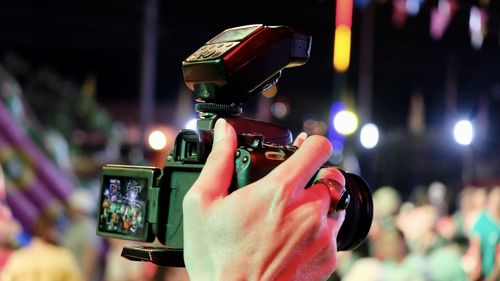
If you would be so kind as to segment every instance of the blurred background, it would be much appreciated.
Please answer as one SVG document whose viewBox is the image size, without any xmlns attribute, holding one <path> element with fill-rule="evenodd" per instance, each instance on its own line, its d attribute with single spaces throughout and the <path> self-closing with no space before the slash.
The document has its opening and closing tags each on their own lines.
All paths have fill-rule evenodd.
<svg viewBox="0 0 500 281">
<path fill-rule="evenodd" d="M 500 142 L 499 137 L 500 107 L 500 2 L 488 0 L 373 0 L 223 1 L 78 1 L 36 1 L 0 1 L 0 159 L 5 176 L 6 202 L 18 224 L 15 245 L 25 245 L 35 231 L 35 225 L 46 212 L 57 218 L 57 228 L 65 232 L 73 222 L 67 209 L 79 205 L 89 216 L 95 212 L 101 166 L 106 163 L 161 166 L 179 130 L 190 126 L 197 117 L 192 94 L 184 84 L 180 63 L 208 40 L 227 28 L 249 24 L 286 25 L 307 30 L 313 37 L 310 60 L 303 66 L 284 70 L 276 91 L 254 96 L 244 107 L 244 116 L 278 124 L 289 128 L 295 136 L 302 131 L 328 136 L 334 147 L 331 162 L 366 179 L 387 210 L 379 212 L 381 224 L 391 230 L 403 231 L 407 244 L 431 233 L 445 241 L 468 236 L 477 217 L 487 204 L 488 193 L 500 183 Z M 415 238 L 401 221 L 417 217 L 429 222 L 429 232 Z M 445 220 L 463 211 L 464 197 L 470 199 L 470 229 L 463 228 L 463 218 L 446 225 Z M 94 247 L 104 261 L 112 243 L 105 241 L 89 241 Z M 472 275 L 472 261 L 463 268 L 471 279 L 486 277 L 486 273 Z M 376 253 L 374 243 L 366 254 L 384 260 L 388 254 Z M 104 268 L 94 269 L 94 281 L 107 276 Z M 493 249 L 498 248 L 498 216 L 494 233 Z M 453 234 L 442 234 L 439 227 L 453 225 Z M 425 256 L 431 254 L 430 245 L 416 252 Z M 347 261 L 338 277 L 353 267 Z M 466 238 L 460 249 L 470 249 L 470 241 Z M 422 280 L 445 280 L 425 275 Z M 386 236 L 398 239 L 398 231 Z"/>
</svg>

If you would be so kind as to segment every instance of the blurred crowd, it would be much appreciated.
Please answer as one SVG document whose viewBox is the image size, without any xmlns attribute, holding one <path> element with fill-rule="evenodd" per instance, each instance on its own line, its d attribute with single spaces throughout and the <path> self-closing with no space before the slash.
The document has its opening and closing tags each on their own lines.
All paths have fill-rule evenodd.
<svg viewBox="0 0 500 281">
<path fill-rule="evenodd" d="M 403 202 L 397 189 L 387 186 L 381 187 L 374 191 L 374 220 L 365 245 L 352 252 L 341 253 L 340 259 L 341 263 L 333 280 L 339 279 L 347 281 L 360 280 L 431 280 L 435 281 L 454 280 L 500 280 L 500 186 L 465 186 L 460 192 L 457 198 L 446 196 L 449 191 L 442 183 L 434 182 L 419 196 L 414 196 L 411 200 Z M 450 203 L 457 203 L 457 207 L 451 210 Z M 454 199 L 458 202 L 449 202 Z"/>
<path fill-rule="evenodd" d="M 431 280 L 435 281 L 456 280 L 500 280 L 500 186 L 490 187 L 466 186 L 457 198 L 458 207 L 452 212 L 447 212 L 446 188 L 442 184 L 432 183 L 425 199 L 402 202 L 397 190 L 387 186 L 374 190 L 374 218 L 368 238 L 362 246 L 353 251 L 339 253 L 339 267 L 330 280 L 354 281 L 359 280 Z M 3 180 L 0 189 L 0 267 L 3 280 L 96 280 L 116 281 L 149 280 L 189 280 L 182 268 L 162 268 L 149 263 L 129 261 L 120 256 L 122 247 L 131 244 L 123 240 L 100 238 L 95 233 L 95 201 L 87 190 L 77 189 L 66 204 L 69 220 L 64 229 L 48 216 L 42 216 L 26 239 L 19 224 L 12 216 L 4 201 L 5 188 Z M 31 279 L 29 274 L 34 274 L 38 279 Z"/>
</svg>

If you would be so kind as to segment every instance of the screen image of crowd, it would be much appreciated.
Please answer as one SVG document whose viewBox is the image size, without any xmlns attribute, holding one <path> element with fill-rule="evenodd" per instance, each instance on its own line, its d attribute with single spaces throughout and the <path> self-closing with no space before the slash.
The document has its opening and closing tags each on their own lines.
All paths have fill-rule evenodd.
<svg viewBox="0 0 500 281">
<path fill-rule="evenodd" d="M 102 214 L 99 218 L 99 228 L 114 233 L 128 235 L 136 235 L 141 237 L 144 230 L 144 225 L 145 219 L 144 217 L 146 205 L 147 186 L 143 183 L 138 183 L 142 179 L 130 178 L 105 178 L 103 183 L 108 185 L 104 188 L 104 192 L 101 196 L 102 200 L 101 205 Z"/>
</svg>

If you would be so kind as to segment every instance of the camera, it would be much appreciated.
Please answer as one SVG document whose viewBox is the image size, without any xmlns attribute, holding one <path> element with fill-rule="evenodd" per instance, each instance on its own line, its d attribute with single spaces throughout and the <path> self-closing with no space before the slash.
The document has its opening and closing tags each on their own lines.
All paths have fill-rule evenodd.
<svg viewBox="0 0 500 281">
<path fill-rule="evenodd" d="M 238 136 L 238 146 L 235 156 L 235 166 L 230 192 L 243 187 L 263 177 L 294 153 L 297 148 L 292 145 L 292 135 L 289 129 L 273 124 L 242 117 L 242 104 L 252 97 L 276 84 L 284 68 L 303 65 L 309 58 L 311 46 L 311 36 L 286 26 L 268 26 L 257 24 L 227 29 L 213 38 L 182 62 L 182 69 L 185 83 L 194 93 L 196 102 L 195 109 L 199 114 L 196 130 L 183 130 L 178 133 L 172 152 L 168 155 L 163 168 L 141 166 L 107 165 L 103 167 L 99 205 L 97 233 L 101 236 L 145 242 L 158 241 L 162 246 L 132 246 L 123 248 L 122 256 L 132 260 L 147 261 L 164 266 L 184 266 L 182 253 L 183 243 L 183 223 L 182 204 L 184 196 L 199 176 L 212 146 L 213 128 L 217 118 L 225 118 L 234 128 Z M 346 189 L 350 197 L 350 202 L 346 210 L 346 217 L 337 237 L 338 250 L 351 250 L 358 246 L 367 236 L 372 220 L 372 199 L 369 187 L 360 176 L 342 171 L 346 179 Z"/>
</svg>

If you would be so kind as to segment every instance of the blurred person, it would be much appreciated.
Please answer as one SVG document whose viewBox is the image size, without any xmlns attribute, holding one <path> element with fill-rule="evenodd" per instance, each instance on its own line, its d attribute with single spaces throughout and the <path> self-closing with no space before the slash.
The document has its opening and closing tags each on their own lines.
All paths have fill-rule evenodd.
<svg viewBox="0 0 500 281">
<path fill-rule="evenodd" d="M 52 281 L 82 281 L 84 280 L 79 269 L 75 258 L 70 251 L 57 245 L 58 235 L 54 219 L 44 213 L 34 225 L 32 230 L 33 236 L 29 246 L 15 250 L 9 257 L 0 277 L 0 281 L 17 281 L 21 280 Z"/>
<path fill-rule="evenodd" d="M 397 217 L 397 226 L 402 231 L 411 250 L 422 255 L 430 254 L 432 251 L 442 246 L 446 241 L 441 237 L 437 231 L 436 226 L 438 219 L 438 209 L 432 205 L 427 204 L 420 206 L 413 206 L 400 213 Z"/>
<path fill-rule="evenodd" d="M 377 231 L 379 235 L 375 237 L 369 235 L 372 245 L 372 256 L 363 257 L 355 261 L 352 265 L 342 277 L 341 281 L 402 281 L 411 281 L 430 280 L 430 272 L 426 258 L 422 255 L 410 252 L 403 234 L 399 229 L 395 228 L 380 227 Z"/>
<path fill-rule="evenodd" d="M 396 226 L 396 216 L 404 205 L 402 205 L 400 194 L 396 189 L 390 186 L 382 186 L 373 192 L 373 221 L 368 236 L 369 245 L 368 243 L 370 255 L 379 259 L 384 259 L 384 249 L 380 247 L 380 242 L 385 230 L 392 229 Z"/>
<path fill-rule="evenodd" d="M 15 238 L 17 234 L 20 230 L 20 226 L 14 220 L 10 211 L 4 204 L 0 202 L 0 272 L 5 264 L 9 256 L 15 248 Z"/>
<path fill-rule="evenodd" d="M 111 238 L 106 240 L 109 242 L 109 248 L 106 254 L 104 274 L 103 281 L 140 281 L 147 280 L 147 273 L 144 266 L 144 263 L 141 262 L 131 261 L 121 256 L 121 252 L 123 247 L 128 245 L 128 242 L 118 239 L 113 239 Z"/>
<path fill-rule="evenodd" d="M 16 237 L 20 231 L 20 225 L 15 221 L 9 208 L 5 202 L 6 191 L 5 184 L 5 180 L 2 167 L 0 165 L 0 272 L 1 272 L 9 256 L 15 248 L 16 241 Z"/>
<path fill-rule="evenodd" d="M 451 239 L 444 245 L 431 253 L 428 258 L 430 268 L 431 280 L 436 281 L 465 281 L 469 280 L 468 276 L 463 265 L 462 260 L 468 246 L 468 241 L 466 237 L 457 237 Z"/>
<path fill-rule="evenodd" d="M 456 222 L 451 215 L 445 215 L 440 217 L 439 217 L 436 223 L 436 230 L 439 235 L 444 239 L 447 241 L 451 241 L 455 238 L 460 238 L 465 236 L 461 235 L 457 235 L 457 227 Z"/>
<path fill-rule="evenodd" d="M 453 218 L 455 222 L 456 228 L 456 236 L 469 236 L 473 225 L 486 204 L 487 195 L 485 187 L 470 186 L 466 186 L 459 194 L 458 210 L 453 214 Z"/>
<path fill-rule="evenodd" d="M 471 258 L 468 265 L 469 267 L 471 278 L 474 280 L 486 278 L 492 280 L 500 280 L 500 244 L 500 186 L 494 186 L 488 194 L 486 207 L 479 215 L 471 230 L 470 247 L 468 253 L 468 257 Z"/>
<path fill-rule="evenodd" d="M 338 170 L 329 168 L 321 169 L 318 178 L 331 181 L 327 183 L 318 182 L 308 189 L 304 188 L 323 164 L 330 158 L 332 147 L 325 137 L 313 136 L 306 138 L 295 153 L 261 179 L 229 194 L 228 190 L 233 176 L 234 157 L 237 144 L 235 130 L 223 119 L 218 119 L 214 129 L 214 140 L 212 150 L 197 180 L 184 197 L 183 206 L 184 238 L 184 259 L 189 276 L 192 281 L 205 280 L 325 280 L 337 267 L 337 249 L 336 238 L 345 216 L 345 211 L 336 212 L 331 210 L 331 189 L 330 184 L 339 187 L 345 186 L 345 179 Z"/>
<path fill-rule="evenodd" d="M 424 256 L 418 253 L 412 253 L 407 244 L 403 232 L 398 229 L 386 230 L 382 237 L 382 246 L 385 250 L 385 256 L 383 261 L 383 278 L 380 280 L 393 281 L 399 281 L 403 280 L 408 281 L 413 281 L 430 280 L 430 271 L 428 262 Z"/>
<path fill-rule="evenodd" d="M 384 280 L 384 270 L 383 263 L 379 259 L 372 257 L 366 257 L 355 261 L 348 271 L 342 276 L 341 281 L 379 281 Z"/>
<path fill-rule="evenodd" d="M 399 210 L 401 205 L 401 197 L 398 191 L 394 188 L 390 186 L 382 186 L 373 192 L 374 212 L 374 217 L 381 219 L 382 221 L 391 220 L 388 226 L 393 227 L 394 223 L 392 220 Z"/>
<path fill-rule="evenodd" d="M 447 188 L 443 183 L 437 181 L 433 181 L 435 182 L 430 183 L 427 192 L 428 200 L 429 204 L 436 207 L 438 212 L 438 215 L 441 216 L 445 215 L 448 213 L 448 209 L 447 194 L 448 193 Z"/>
<path fill-rule="evenodd" d="M 189 281 L 189 277 L 185 268 L 171 267 L 158 267 L 157 266 L 156 271 L 150 280 L 153 281 Z"/>
<path fill-rule="evenodd" d="M 102 239 L 96 235 L 96 223 L 93 214 L 95 212 L 96 202 L 92 197 L 89 192 L 82 188 L 78 188 L 73 193 L 68 200 L 67 211 L 70 221 L 62 236 L 61 244 L 72 252 L 76 258 L 79 267 L 86 281 L 99 280 L 102 278 L 101 273 L 103 269 L 101 267 L 101 250 L 103 247 Z"/>
<path fill-rule="evenodd" d="M 339 267 L 336 273 L 341 277 L 337 280 L 348 281 L 375 281 L 382 280 L 383 276 L 383 264 L 380 258 L 370 256 L 370 244 L 374 242 L 373 238 L 374 236 L 369 234 L 369 238 L 355 250 L 348 252 L 339 252 Z M 343 269 L 342 266 L 346 267 L 343 260 L 346 254 L 350 257 L 349 261 L 350 263 L 347 267 Z M 380 227 L 377 231 L 381 231 Z M 373 228 L 369 231 L 372 232 Z"/>
</svg>

